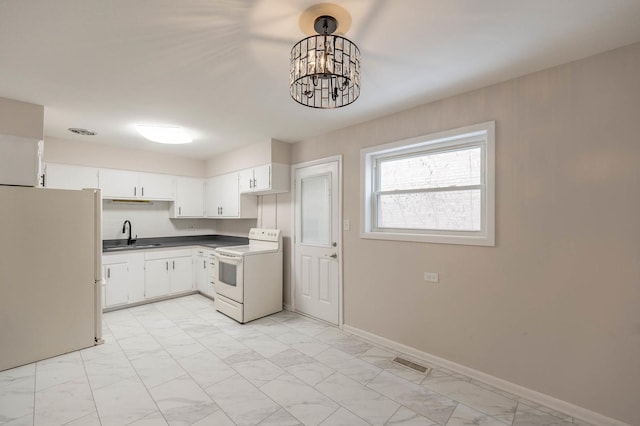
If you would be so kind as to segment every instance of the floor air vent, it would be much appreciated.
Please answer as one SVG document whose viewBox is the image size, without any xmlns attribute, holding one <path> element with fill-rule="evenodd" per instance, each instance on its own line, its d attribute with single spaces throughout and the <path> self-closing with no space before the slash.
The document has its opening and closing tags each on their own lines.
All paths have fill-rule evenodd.
<svg viewBox="0 0 640 426">
<path fill-rule="evenodd" d="M 422 373 L 428 373 L 430 370 L 430 368 L 425 367 L 421 365 L 417 364 L 405 359 L 398 357 L 396 357 L 393 361 L 404 366 L 405 366 Z"/>
</svg>

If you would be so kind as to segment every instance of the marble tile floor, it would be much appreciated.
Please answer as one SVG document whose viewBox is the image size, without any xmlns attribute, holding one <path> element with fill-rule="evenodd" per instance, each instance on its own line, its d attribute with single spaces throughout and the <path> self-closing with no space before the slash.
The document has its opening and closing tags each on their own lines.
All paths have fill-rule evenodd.
<svg viewBox="0 0 640 426">
<path fill-rule="evenodd" d="M 391 362 L 397 354 L 370 344 L 323 323 L 286 311 L 242 325 L 215 311 L 211 300 L 197 295 L 106 313 L 104 317 L 105 344 L 0 372 L 0 426 L 43 425 L 105 426 L 118 425 L 152 426 L 159 425 L 311 425 L 334 426 L 342 425 L 539 426 L 565 426 L 581 424 L 570 417 L 436 366 L 426 375 Z"/>
</svg>

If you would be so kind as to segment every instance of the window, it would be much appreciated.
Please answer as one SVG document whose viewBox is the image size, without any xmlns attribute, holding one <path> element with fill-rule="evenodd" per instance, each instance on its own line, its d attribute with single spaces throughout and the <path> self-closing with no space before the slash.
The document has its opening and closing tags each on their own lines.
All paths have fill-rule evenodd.
<svg viewBox="0 0 640 426">
<path fill-rule="evenodd" d="M 481 124 L 369 148 L 361 150 L 363 196 L 361 209 L 363 216 L 361 237 L 366 238 L 494 246 L 494 121 Z"/>
</svg>

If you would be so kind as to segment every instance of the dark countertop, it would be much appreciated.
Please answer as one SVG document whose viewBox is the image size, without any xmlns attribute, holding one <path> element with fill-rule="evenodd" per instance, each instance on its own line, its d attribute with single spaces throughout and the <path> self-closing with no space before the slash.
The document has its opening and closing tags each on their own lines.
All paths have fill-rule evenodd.
<svg viewBox="0 0 640 426">
<path fill-rule="evenodd" d="M 110 253 L 134 250 L 142 250 L 199 245 L 212 248 L 227 246 L 244 245 L 248 244 L 249 238 L 219 235 L 199 235 L 195 236 L 160 237 L 146 238 L 138 238 L 132 245 L 127 245 L 127 239 L 119 239 L 103 240 L 103 253 Z"/>
</svg>

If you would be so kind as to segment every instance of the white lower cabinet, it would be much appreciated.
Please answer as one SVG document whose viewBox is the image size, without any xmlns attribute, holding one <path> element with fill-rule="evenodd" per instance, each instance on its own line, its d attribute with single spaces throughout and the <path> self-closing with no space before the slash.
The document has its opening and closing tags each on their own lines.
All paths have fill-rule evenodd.
<svg viewBox="0 0 640 426">
<path fill-rule="evenodd" d="M 145 252 L 145 270 L 144 281 L 145 295 L 146 299 L 184 292 L 193 290 L 193 274 L 192 253 L 192 249 L 180 249 L 178 250 L 153 250 Z"/>
<path fill-rule="evenodd" d="M 129 303 L 129 281 L 128 277 L 129 271 L 129 267 L 128 263 L 117 263 L 103 266 L 103 275 L 105 280 L 104 307 L 110 307 Z"/>
<path fill-rule="evenodd" d="M 217 262 L 214 256 L 214 249 L 199 248 L 194 250 L 194 275 L 196 290 L 210 297 L 215 297 L 215 280 L 217 273 Z"/>
<path fill-rule="evenodd" d="M 170 289 L 172 294 L 194 290 L 193 273 L 193 266 L 191 252 L 189 249 L 184 255 L 172 259 L 171 282 Z"/>
<path fill-rule="evenodd" d="M 214 256 L 214 249 L 202 247 L 190 247 L 175 249 L 159 249 L 130 251 L 126 253 L 103 253 L 103 308 L 107 309 L 121 307 L 162 297 L 190 292 L 196 290 L 212 298 L 215 298 L 215 283 L 217 275 L 217 262 Z"/>
<path fill-rule="evenodd" d="M 103 303 L 103 307 L 107 308 L 134 303 L 144 300 L 144 254 L 140 252 L 134 252 L 127 254 L 107 254 L 103 255 L 103 278 L 104 282 Z"/>
<path fill-rule="evenodd" d="M 154 260 L 145 260 L 145 276 L 144 280 L 145 298 L 152 298 L 170 294 L 170 286 L 169 259 L 156 259 Z"/>
</svg>

